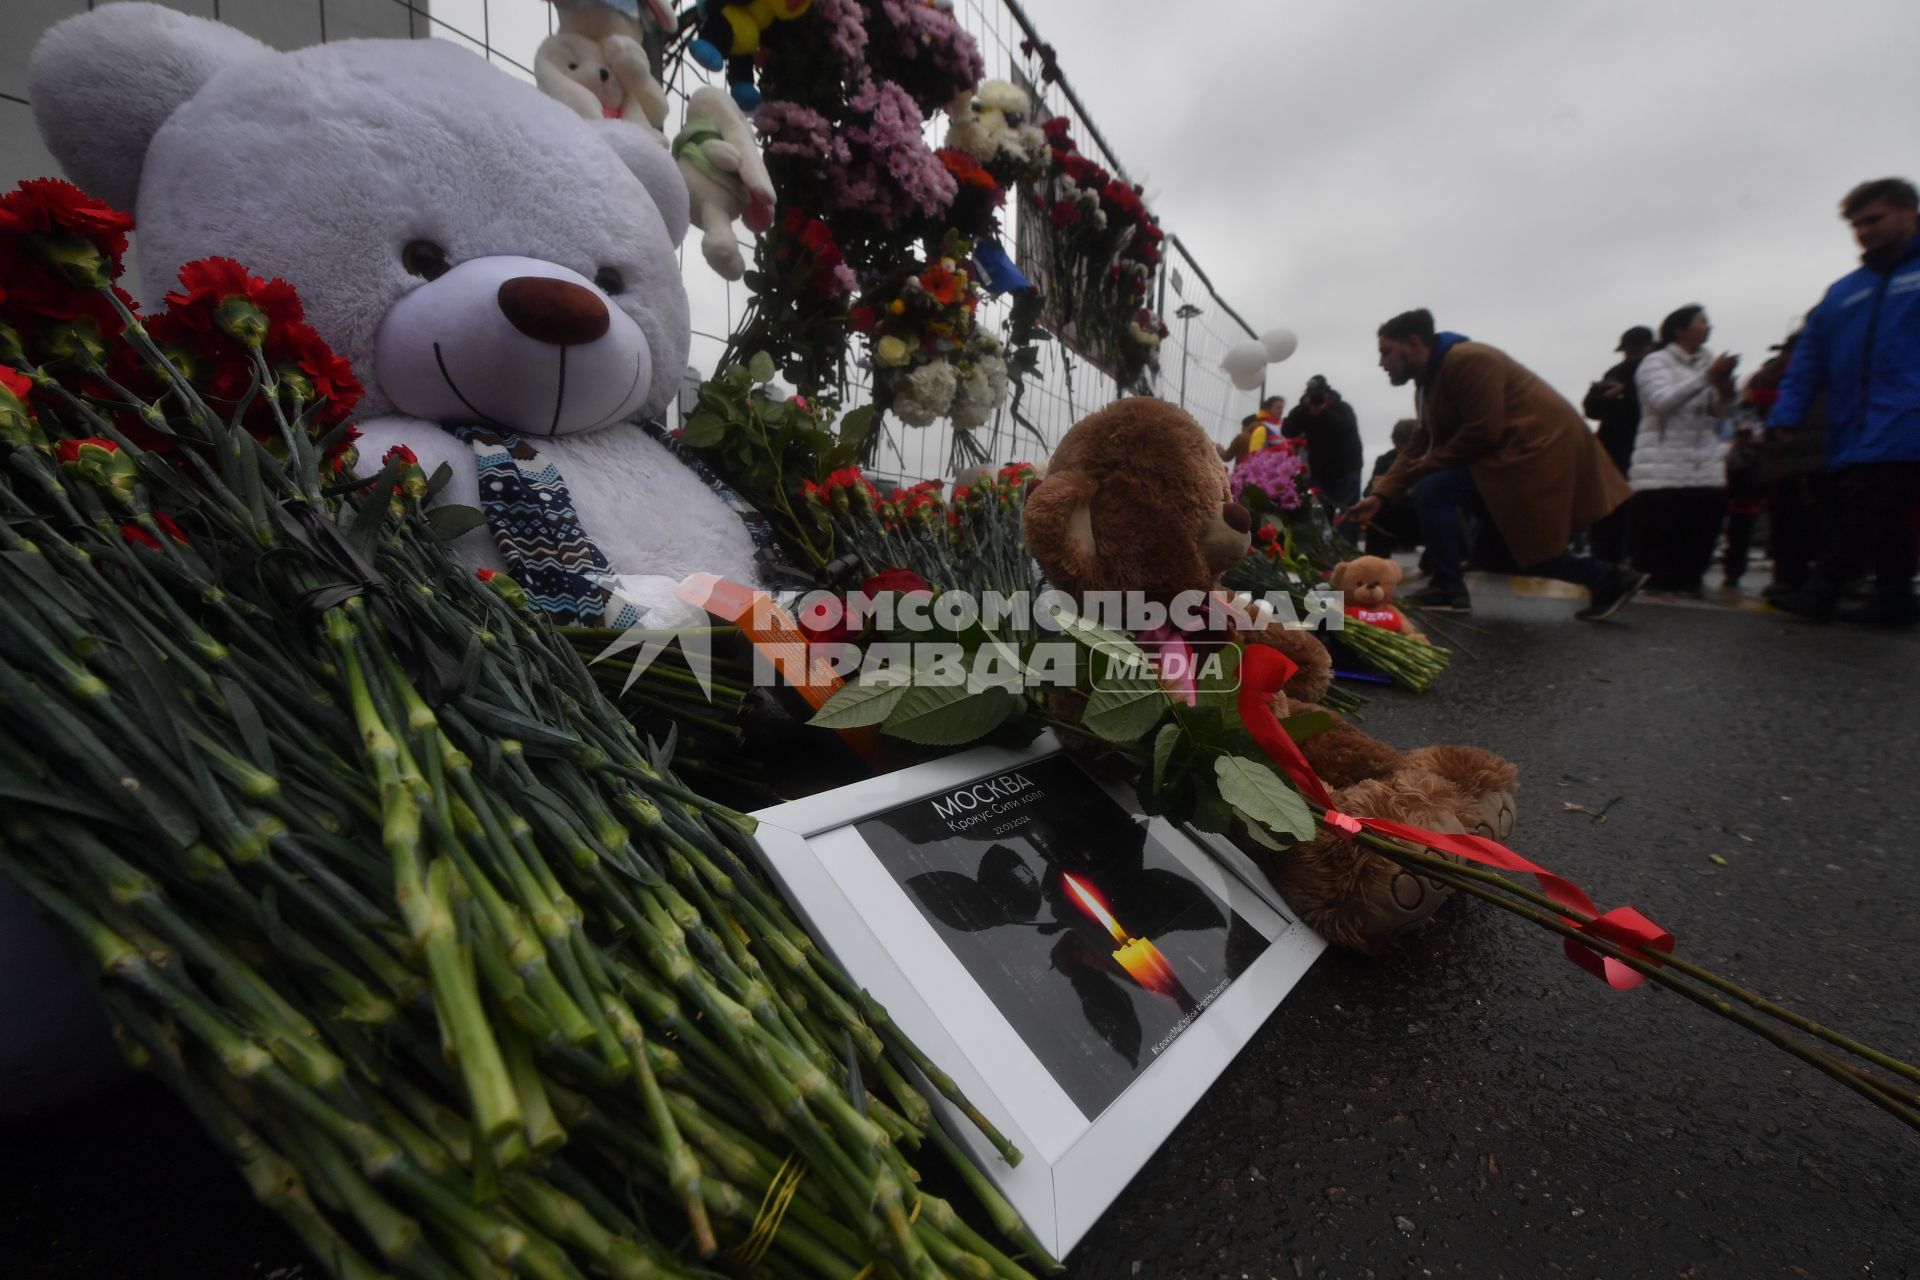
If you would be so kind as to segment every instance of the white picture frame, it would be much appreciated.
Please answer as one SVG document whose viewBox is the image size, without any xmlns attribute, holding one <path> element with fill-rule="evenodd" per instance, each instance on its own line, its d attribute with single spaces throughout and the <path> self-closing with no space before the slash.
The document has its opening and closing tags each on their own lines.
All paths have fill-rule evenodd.
<svg viewBox="0 0 1920 1280">
<path fill-rule="evenodd" d="M 944 1122 L 1057 1258 L 1069 1252 L 1294 987 L 1327 944 L 1288 909 L 1250 860 L 1225 840 L 1141 814 L 1130 788 L 1073 766 L 1145 833 L 1160 876 L 1186 876 L 1222 905 L 1244 955 L 1250 927 L 1266 940 L 1245 968 L 1228 976 L 1199 1004 L 1183 999 L 1173 1012 L 1182 1015 L 1157 1046 L 1137 1046 L 1131 1080 L 1091 1115 L 1083 1101 L 1115 1086 L 1090 1080 L 1048 1037 L 1052 1069 L 1010 1020 L 1005 986 L 998 1000 L 954 950 L 974 946 L 927 913 L 921 875 L 901 881 L 899 863 L 924 847 L 931 857 L 963 857 L 958 836 L 909 845 L 879 827 L 966 786 L 1006 776 L 1037 774 L 1051 780 L 1039 795 L 1000 800 L 1011 807 L 1031 801 L 1043 824 L 1051 790 L 1072 794 L 1079 813 L 1094 801 L 1053 760 L 1073 761 L 1049 733 L 1025 749 L 982 747 L 757 812 L 759 842 L 769 871 L 822 945 L 1014 1145 L 1023 1157 L 1018 1166 L 1006 1162 L 970 1122 L 929 1087 L 925 1090 Z M 1120 1071 L 1081 994 L 1088 1026 L 1057 1018 L 1087 1043 L 1086 1058 Z M 1074 946 L 1085 946 L 1086 921 L 1064 924 L 1057 906 L 1044 925 L 1011 925 L 1000 936 L 1025 940 L 1030 932 L 1075 933 Z M 1132 989 L 1119 972 L 1105 979 L 1155 1016 L 1170 1017 L 1156 996 Z M 1031 982 L 1069 1011 L 1075 1006 L 1057 991 L 1056 971 L 1029 964 Z"/>
</svg>

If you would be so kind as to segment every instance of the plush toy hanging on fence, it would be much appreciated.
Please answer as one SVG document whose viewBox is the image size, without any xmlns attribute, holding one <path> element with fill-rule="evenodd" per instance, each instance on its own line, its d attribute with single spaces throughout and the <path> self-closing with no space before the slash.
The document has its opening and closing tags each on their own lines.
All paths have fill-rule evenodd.
<svg viewBox="0 0 1920 1280">
<path fill-rule="evenodd" d="M 559 30 L 542 42 L 535 53 L 535 82 L 542 91 L 589 120 L 612 118 L 646 126 L 662 136 L 669 106 L 665 93 L 655 76 L 643 42 L 648 31 L 672 32 L 676 25 L 672 12 L 659 0 L 605 0 L 555 0 Z"/>
</svg>

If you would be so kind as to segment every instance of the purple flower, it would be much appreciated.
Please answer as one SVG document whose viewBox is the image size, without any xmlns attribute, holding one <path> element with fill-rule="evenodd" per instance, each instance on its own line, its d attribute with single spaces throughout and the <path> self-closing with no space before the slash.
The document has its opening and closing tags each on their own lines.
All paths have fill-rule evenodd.
<svg viewBox="0 0 1920 1280">
<path fill-rule="evenodd" d="M 769 154 L 791 156 L 833 164 L 845 164 L 849 158 L 847 146 L 835 133 L 832 124 L 817 111 L 796 102 L 770 100 L 763 103 L 754 116 L 755 127 L 769 140 Z"/>
<path fill-rule="evenodd" d="M 1284 511 L 1298 510 L 1302 500 L 1300 480 L 1305 470 L 1304 463 L 1294 450 L 1271 448 L 1247 455 L 1232 475 L 1231 486 L 1237 499 L 1248 486 L 1261 490 L 1273 505 Z"/>
<path fill-rule="evenodd" d="M 840 207 L 867 212 L 889 226 L 909 215 L 936 217 L 950 206 L 958 190 L 955 180 L 926 143 L 920 112 L 912 97 L 899 84 L 884 80 L 867 80 L 855 88 L 849 99 L 849 118 L 841 134 L 853 157 L 840 176 Z M 895 192 L 904 206 L 895 208 Z"/>
<path fill-rule="evenodd" d="M 828 46 L 842 61 L 842 74 L 853 75 L 865 66 L 868 41 L 864 12 L 859 0 L 818 0 L 813 12 L 828 32 Z"/>
</svg>

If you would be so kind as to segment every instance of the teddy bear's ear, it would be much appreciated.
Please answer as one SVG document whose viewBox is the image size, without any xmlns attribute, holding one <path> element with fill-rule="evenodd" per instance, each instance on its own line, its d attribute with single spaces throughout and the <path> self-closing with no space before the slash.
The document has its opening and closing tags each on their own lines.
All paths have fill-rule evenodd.
<svg viewBox="0 0 1920 1280">
<path fill-rule="evenodd" d="M 591 122 L 600 135 L 647 190 L 674 244 L 678 246 L 687 234 L 690 218 L 689 195 L 683 178 L 665 142 L 650 130 L 621 120 L 601 120 Z"/>
<path fill-rule="evenodd" d="M 1337 562 L 1330 573 L 1329 582 L 1337 591 L 1344 589 L 1344 580 L 1351 568 L 1352 562 L 1348 561 Z"/>
<path fill-rule="evenodd" d="M 31 54 L 27 87 L 41 135 L 69 178 L 92 195 L 122 210 L 134 212 L 144 161 L 151 140 L 170 115 L 220 70 L 261 56 L 278 56 L 267 46 L 232 27 L 151 4 L 108 4 L 62 21 L 49 29 Z"/>
<path fill-rule="evenodd" d="M 1023 524 L 1026 542 L 1049 580 L 1067 590 L 1067 584 L 1096 581 L 1099 576 L 1099 557 L 1091 520 L 1091 501 L 1099 486 L 1097 480 L 1086 472 L 1053 473 L 1029 489 L 1025 502 Z"/>
</svg>

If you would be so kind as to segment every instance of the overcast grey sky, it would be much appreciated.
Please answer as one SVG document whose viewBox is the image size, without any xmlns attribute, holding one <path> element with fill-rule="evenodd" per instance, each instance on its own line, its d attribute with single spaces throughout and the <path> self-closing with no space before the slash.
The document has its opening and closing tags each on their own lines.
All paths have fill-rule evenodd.
<svg viewBox="0 0 1920 1280">
<path fill-rule="evenodd" d="M 1166 225 L 1181 236 L 1231 303 L 1257 328 L 1285 324 L 1301 336 L 1298 354 L 1270 372 L 1270 389 L 1295 398 L 1308 375 L 1321 371 L 1355 406 L 1371 454 L 1411 402 L 1377 370 L 1374 331 L 1389 314 L 1424 304 L 1442 325 L 1507 350 L 1576 402 L 1611 362 L 1619 331 L 1693 301 L 1706 305 L 1716 328 L 1709 347 L 1743 353 L 1742 374 L 1752 369 L 1857 253 L 1835 206 L 1855 181 L 1892 174 L 1920 180 L 1920 0 L 1430 0 L 1027 0 L 1026 7 L 1077 92 Z"/>
</svg>

